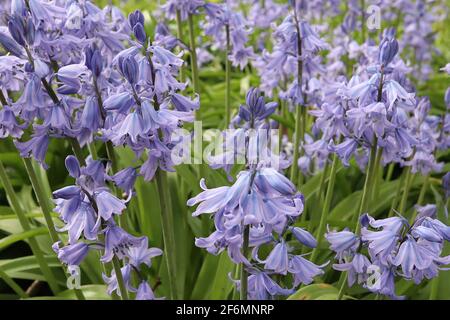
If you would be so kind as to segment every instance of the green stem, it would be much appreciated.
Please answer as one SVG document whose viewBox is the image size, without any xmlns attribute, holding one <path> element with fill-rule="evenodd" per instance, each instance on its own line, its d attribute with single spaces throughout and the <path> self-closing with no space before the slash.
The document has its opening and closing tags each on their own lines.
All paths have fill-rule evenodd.
<svg viewBox="0 0 450 320">
<path fill-rule="evenodd" d="M 177 36 L 180 41 L 183 42 L 183 35 L 182 24 L 181 15 L 179 10 L 176 10 L 176 14 L 177 32 Z M 184 66 L 181 66 L 180 71 L 180 82 L 184 82 L 185 77 L 184 72 Z"/>
<path fill-rule="evenodd" d="M 167 266 L 170 292 L 170 299 L 178 299 L 177 291 L 176 270 L 176 246 L 174 233 L 173 229 L 174 225 L 172 213 L 170 194 L 166 173 L 159 169 L 156 174 L 156 180 L 160 203 L 162 227 L 164 244 L 164 253 L 165 261 Z"/>
<path fill-rule="evenodd" d="M 26 231 L 31 230 L 31 228 L 28 220 L 20 205 L 19 199 L 17 197 L 12 186 L 11 182 L 8 177 L 1 161 L 0 163 L 0 180 L 5 190 L 6 196 L 7 194 L 9 204 L 17 216 L 20 224 L 23 230 Z M 35 257 L 42 272 L 47 281 L 52 292 L 55 294 L 60 291 L 55 277 L 45 260 L 44 255 L 39 246 L 35 238 L 33 237 L 28 239 L 28 242 L 32 252 Z"/>
<path fill-rule="evenodd" d="M 378 187 L 381 177 L 382 170 L 379 169 L 382 169 L 381 161 L 383 150 L 382 148 L 378 148 L 374 164 L 373 175 L 373 179 L 374 179 L 372 188 L 371 193 L 370 201 L 373 202 L 375 198 L 376 199 L 379 188 Z"/>
<path fill-rule="evenodd" d="M 117 257 L 117 256 L 114 255 L 112 262 L 116 277 L 121 295 L 122 300 L 129 300 L 128 295 L 121 270 L 120 262 L 119 261 Z"/>
<path fill-rule="evenodd" d="M 226 43 L 225 66 L 226 87 L 225 100 L 225 109 L 226 107 L 225 114 L 225 127 L 229 127 L 228 126 L 231 120 L 231 64 L 229 60 L 228 56 L 230 53 L 231 49 L 230 34 L 230 30 L 228 25 L 225 26 L 226 30 Z"/>
<path fill-rule="evenodd" d="M 79 160 L 80 164 L 81 165 L 85 165 L 85 162 L 83 154 L 82 149 L 78 141 L 74 138 L 69 138 L 70 143 L 75 156 Z"/>
<path fill-rule="evenodd" d="M 299 105 L 297 106 L 296 107 L 296 112 L 294 140 L 294 147 L 293 160 L 292 164 L 290 180 L 295 184 L 297 184 L 298 176 L 298 164 L 299 154 L 300 142 L 302 138 L 301 136 L 302 130 L 301 131 L 302 122 L 301 120 L 302 116 L 302 112 L 301 110 L 303 107 Z"/>
<path fill-rule="evenodd" d="M 399 207 L 398 208 L 398 212 L 403 215 L 404 215 L 404 211 L 406 208 L 406 206 L 412 181 L 414 177 L 415 176 L 411 174 L 411 168 L 409 165 L 406 170 L 405 185 L 400 203 Z"/>
<path fill-rule="evenodd" d="M 299 149 L 301 144 L 301 142 L 304 138 L 304 134 L 305 130 L 304 125 L 305 121 L 304 118 L 306 114 L 306 110 L 302 110 L 303 106 L 299 104 L 296 107 L 295 125 L 294 144 L 294 150 L 292 166 L 291 171 L 291 180 L 294 184 L 298 185 L 298 161 L 300 153 Z M 297 34 L 297 43 L 298 53 L 297 60 L 298 58 L 297 67 L 297 84 L 302 90 L 303 78 L 303 71 L 302 48 L 302 43 L 300 33 L 299 21 L 298 21 L 296 9 L 296 5 L 294 5 L 294 15 Z"/>
<path fill-rule="evenodd" d="M 365 1 L 363 0 L 361 0 L 361 29 L 362 43 L 364 43 L 366 38 L 365 31 L 366 33 L 365 26 Z"/>
<path fill-rule="evenodd" d="M 314 249 L 312 253 L 311 259 L 312 263 L 316 261 L 319 251 L 320 245 L 322 242 L 323 232 L 324 234 L 328 214 L 333 196 L 334 187 L 337 169 L 338 163 L 338 158 L 336 154 L 334 154 L 330 174 L 330 179 L 327 188 L 324 205 L 322 211 L 319 225 L 318 230 L 316 236 L 318 240 L 317 246 Z"/>
<path fill-rule="evenodd" d="M 388 181 L 390 181 L 392 177 L 395 166 L 395 163 L 393 162 L 389 164 L 388 169 L 385 180 Z"/>
<path fill-rule="evenodd" d="M 95 144 L 94 142 L 87 144 L 89 152 L 92 157 L 93 160 L 97 160 L 98 158 L 97 150 L 96 149 Z"/>
<path fill-rule="evenodd" d="M 427 189 L 428 189 L 429 181 L 429 174 L 425 176 L 424 179 L 419 195 L 417 203 L 419 205 L 423 205 Z"/>
<path fill-rule="evenodd" d="M 31 158 L 23 158 L 23 160 L 27 173 L 32 184 L 33 189 L 35 194 L 43 213 L 49 232 L 51 238 L 53 243 L 60 241 L 59 237 L 56 231 L 51 214 L 52 210 L 46 195 L 44 191 L 43 186 L 39 178 L 34 169 Z"/>
<path fill-rule="evenodd" d="M 198 70 L 197 57 L 195 39 L 195 33 L 193 19 L 193 15 L 189 13 L 188 18 L 189 32 L 190 46 L 191 66 L 192 74 L 192 78 L 195 92 L 198 93 L 200 92 L 199 77 Z"/>
<path fill-rule="evenodd" d="M 396 194 L 393 200 L 392 201 L 388 216 L 391 217 L 394 213 L 394 209 L 396 209 L 399 200 L 402 193 L 402 188 L 405 181 L 407 172 L 407 168 L 405 168 L 401 176 L 399 182 L 398 180 L 398 185 Z"/>
<path fill-rule="evenodd" d="M 373 145 L 370 152 L 370 157 L 366 173 L 365 181 L 359 208 L 352 219 L 352 223 L 356 223 L 355 232 L 357 234 L 359 234 L 360 222 L 359 216 L 367 211 L 369 202 L 369 197 L 371 189 L 373 182 L 373 175 L 376 158 L 377 148 L 377 138 L 375 138 Z M 341 274 L 338 286 L 340 287 L 338 295 L 337 300 L 341 300 L 345 293 L 346 286 L 348 274 L 349 273 L 345 272 Z"/>
<path fill-rule="evenodd" d="M 11 278 L 0 268 L 0 278 L 3 279 L 6 284 L 21 298 L 25 299 L 29 297 L 23 289 Z"/>
<path fill-rule="evenodd" d="M 240 300 L 247 300 L 248 294 L 247 295 L 248 289 L 248 272 L 245 266 L 242 262 L 241 264 L 241 268 L 240 287 Z M 249 226 L 246 226 L 244 230 L 243 249 L 243 253 L 244 257 L 248 257 L 249 243 Z"/>
<path fill-rule="evenodd" d="M 429 300 L 437 300 L 439 291 L 439 277 L 435 277 L 437 278 L 432 279 L 431 284 L 431 290 L 429 298 Z"/>
<path fill-rule="evenodd" d="M 236 264 L 235 267 L 233 274 L 233 279 L 236 279 L 240 277 L 242 264 Z M 241 291 L 237 290 L 237 286 L 234 286 L 233 290 L 232 299 L 233 300 L 239 300 L 240 298 L 240 292 Z"/>
<path fill-rule="evenodd" d="M 426 192 L 428 188 L 429 182 L 429 174 L 427 174 L 424 178 L 424 179 L 419 195 L 417 202 L 417 205 L 422 206 L 424 202 Z M 414 212 L 410 220 L 410 221 L 411 226 L 413 222 L 414 222 L 417 215 L 417 210 L 414 210 Z"/>
</svg>

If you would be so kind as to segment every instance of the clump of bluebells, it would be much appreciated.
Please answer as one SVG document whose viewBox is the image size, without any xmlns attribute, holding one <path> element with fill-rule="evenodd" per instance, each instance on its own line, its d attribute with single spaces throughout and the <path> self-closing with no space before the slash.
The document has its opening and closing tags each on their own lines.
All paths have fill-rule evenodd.
<svg viewBox="0 0 450 320">
<path fill-rule="evenodd" d="M 0 7 L 0 139 L 11 139 L 24 162 L 47 224 L 56 255 L 69 272 L 76 272 L 88 256 L 99 262 L 108 294 L 123 298 L 156 299 L 155 290 L 160 284 L 152 269 L 152 258 L 164 255 L 168 277 L 161 279 L 172 299 L 183 294 L 176 280 L 180 263 L 175 249 L 181 248 L 174 226 L 184 220 L 174 220 L 172 214 L 188 197 L 187 206 L 197 206 L 192 215 L 210 214 L 214 223 L 210 229 L 197 229 L 195 219 L 189 234 L 196 246 L 216 256 L 226 252 L 236 268 L 228 275 L 243 299 L 271 299 L 292 294 L 302 285 L 314 283 L 314 278 L 325 274 L 325 252 L 317 259 L 324 235 L 336 260 L 331 268 L 341 273 L 339 299 L 345 294 L 345 286 L 361 285 L 371 292 L 394 299 L 405 298 L 394 283 L 402 279 L 419 284 L 437 277 L 450 261 L 443 248 L 450 239 L 450 227 L 438 218 L 438 211 L 447 216 L 450 193 L 450 172 L 442 176 L 443 199 L 430 205 L 428 185 L 437 196 L 435 174 L 446 168 L 440 161 L 446 158 L 450 144 L 450 88 L 444 93 L 445 114 L 432 113 L 432 100 L 415 92 L 432 73 L 432 57 L 439 52 L 432 45 L 436 37 L 433 23 L 442 19 L 448 10 L 439 4 L 405 0 L 397 3 L 379 1 L 384 21 L 398 29 L 387 28 L 377 36 L 365 27 L 365 8 L 357 1 L 348 2 L 345 13 L 339 1 L 240 1 L 168 0 L 149 15 L 157 20 L 153 32 L 146 28 L 146 14 L 136 9 L 126 17 L 116 6 L 97 7 L 92 1 L 11 0 Z M 218 79 L 216 89 L 224 83 L 227 130 L 219 132 L 218 147 L 208 159 L 211 169 L 224 169 L 230 184 L 208 189 L 206 183 L 217 181 L 201 168 L 196 172 L 203 191 L 193 197 L 189 190 L 172 210 L 172 190 L 164 172 L 173 172 L 185 137 L 176 130 L 193 121 L 200 106 L 199 87 L 218 109 L 210 114 L 219 114 L 222 97 L 200 83 L 194 62 L 199 66 L 213 61 L 202 77 Z M 139 176 L 158 190 L 164 251 L 149 246 L 150 238 L 136 235 L 128 222 L 141 223 L 140 218 L 126 213 L 136 194 L 135 185 Z M 52 192 L 58 220 L 56 234 L 50 211 L 42 206 L 42 183 L 29 158 L 35 159 L 45 170 L 48 148 L 57 139 L 75 153 L 65 158 L 65 167 L 75 183 Z M 364 186 L 348 225 L 358 225 L 355 229 L 324 228 L 334 220 L 328 216 L 342 192 L 332 193 L 338 170 L 355 165 L 365 172 Z M 171 30 L 172 20 L 178 20 L 178 36 L 189 26 L 191 47 L 198 41 L 197 58 L 190 52 L 194 91 L 184 81 L 184 52 L 190 50 Z M 373 206 L 380 196 L 380 185 L 388 186 L 403 169 L 389 214 L 382 216 Z M 232 114 L 236 74 L 240 74 L 242 94 L 251 86 L 244 103 Z M 414 208 L 406 206 L 411 202 L 413 182 L 420 177 L 421 189 Z M 182 191 L 195 168 L 185 166 L 178 177 Z M 122 148 L 131 150 L 133 165 L 121 167 Z M 9 200 L 7 174 L 0 161 L 0 180 Z M 227 53 L 224 67 L 220 62 L 212 53 L 218 49 Z M 340 23 L 333 33 L 327 16 Z M 192 16 L 201 14 L 199 26 L 194 26 Z M 312 181 L 319 170 L 323 170 L 321 181 Z M 450 75 L 450 63 L 440 69 Z M 272 132 L 280 128 L 281 139 Z M 200 116 L 210 117 L 207 108 Z M 285 170 L 291 165 L 290 180 Z M 225 68 L 223 77 L 217 68 Z M 322 206 L 322 216 L 315 216 Z"/>
<path fill-rule="evenodd" d="M 207 36 L 211 37 L 213 41 L 213 47 L 227 52 L 229 59 L 235 67 L 239 66 L 242 71 L 246 67 L 250 60 L 254 58 L 254 52 L 253 47 L 248 44 L 251 29 L 242 13 L 237 10 L 233 10 L 229 2 L 223 4 L 209 3 L 205 4 L 204 8 L 206 14 L 206 18 L 204 22 L 201 26 Z M 226 48 L 228 43 L 230 48 Z"/>
<path fill-rule="evenodd" d="M 139 174 L 150 181 L 158 170 L 172 171 L 171 151 L 179 141 L 172 137 L 172 132 L 182 126 L 184 121 L 194 121 L 194 112 L 199 106 L 198 97 L 192 99 L 179 93 L 187 86 L 176 79 L 179 68 L 183 65 L 182 52 L 176 55 L 170 51 L 179 42 L 161 25 L 152 40 L 147 34 L 143 14 L 139 11 L 132 12 L 127 19 L 114 7 L 100 9 L 90 2 L 71 2 L 63 5 L 37 1 L 27 2 L 19 0 L 13 2 L 10 13 L 5 18 L 8 25 L 0 30 L 0 43 L 10 55 L 1 57 L 2 102 L 0 131 L 2 138 L 12 136 L 21 157 L 32 157 L 46 169 L 45 157 L 51 138 L 63 138 L 70 142 L 76 155 L 66 158 L 66 165 L 71 176 L 76 179 L 76 185 L 55 191 L 56 210 L 65 226 L 58 231 L 68 231 L 68 244 L 55 243 L 54 249 L 61 261 L 72 270 L 81 263 L 90 250 L 103 250 L 102 263 L 108 263 L 116 259 L 120 260 L 110 275 L 104 274 L 109 294 L 115 292 L 123 298 L 125 293 L 120 291 L 120 283 L 124 283 L 127 291 L 136 293 L 136 299 L 153 299 L 154 295 L 142 269 L 143 265 L 151 266 L 151 258 L 163 253 L 158 249 L 148 249 L 148 238 L 131 235 L 116 222 L 133 195 L 134 184 Z M 137 158 L 142 158 L 143 164 L 119 170 L 112 146 L 126 146 L 133 150 Z M 98 141 L 105 143 L 111 165 L 106 168 L 94 156 L 86 159 L 82 156 L 82 148 L 88 145 L 90 152 Z M 113 184 L 123 191 L 128 199 L 120 199 L 109 189 Z M 17 99 L 10 98 L 7 91 L 20 93 Z M 120 270 L 122 280 L 118 281 L 116 273 Z M 24 142 L 22 136 L 31 138 Z M 140 281 L 134 284 L 132 278 Z"/>
<path fill-rule="evenodd" d="M 238 132 L 243 134 L 245 141 L 246 168 L 238 174 L 235 182 L 230 186 L 208 189 L 203 178 L 200 185 L 204 191 L 188 201 L 189 206 L 199 204 L 192 216 L 208 213 L 213 214 L 215 231 L 206 238 L 197 238 L 195 244 L 213 254 L 218 254 L 225 250 L 233 262 L 241 265 L 249 275 L 247 296 L 240 298 L 259 299 L 267 299 L 279 295 L 289 295 L 301 284 L 310 284 L 314 277 L 323 273 L 322 267 L 310 262 L 305 255 L 299 254 L 297 246 L 289 243 L 296 242 L 312 249 L 316 246 L 316 240 L 307 230 L 292 226 L 304 210 L 304 197 L 288 179 L 271 165 L 270 161 L 259 161 L 258 155 L 268 155 L 265 144 L 261 144 L 259 139 L 263 139 L 263 134 L 247 135 L 252 129 L 264 127 L 268 116 L 275 111 L 276 104 L 264 103 L 264 98 L 257 89 L 251 89 L 247 94 L 246 105 L 241 107 L 235 123 L 241 123 Z M 276 275 L 285 276 L 290 274 L 292 278 L 288 289 L 277 282 Z M 237 287 L 241 286 L 242 279 L 236 281 Z M 260 253 L 264 249 L 266 253 L 264 258 Z M 288 242 L 289 238 L 295 241 Z"/>
<path fill-rule="evenodd" d="M 54 201 L 56 205 L 55 210 L 64 224 L 58 231 L 68 233 L 68 242 L 65 246 L 60 242 L 54 243 L 53 248 L 59 259 L 71 269 L 81 263 L 91 250 L 99 250 L 102 254 L 100 260 L 103 264 L 110 263 L 114 258 L 122 261 L 123 265 L 120 269 L 126 291 L 136 293 L 136 299 L 155 299 L 154 293 L 141 269 L 144 264 L 151 268 L 151 259 L 162 254 L 162 250 L 148 247 L 148 240 L 146 236 L 136 237 L 128 233 L 116 223 L 115 217 L 123 214 L 126 209 L 126 204 L 131 198 L 131 192 L 127 200 L 117 198 L 111 191 L 108 182 L 112 182 L 119 188 L 131 182 L 129 177 L 123 177 L 121 172 L 112 177 L 107 174 L 104 163 L 87 157 L 85 166 L 81 166 L 75 156 L 67 156 L 65 163 L 70 176 L 75 179 L 75 185 L 68 186 L 53 192 Z M 119 296 L 123 296 L 117 280 L 115 269 L 110 276 L 103 274 L 103 279 L 108 284 L 108 294 L 116 292 Z M 133 273 L 137 279 L 137 288 L 133 281 Z"/>
<path fill-rule="evenodd" d="M 338 231 L 328 231 L 326 238 L 330 244 L 330 248 L 335 252 L 337 263 L 332 265 L 335 270 L 348 272 L 348 285 L 360 284 L 374 293 L 384 295 L 394 299 L 400 299 L 405 297 L 396 295 L 395 282 L 399 277 L 412 281 L 416 284 L 420 284 L 425 279 L 429 280 L 437 276 L 440 270 L 446 270 L 444 266 L 450 264 L 450 256 L 442 256 L 445 243 L 450 240 L 450 227 L 437 219 L 437 210 L 435 205 L 428 204 L 424 206 L 416 206 L 418 214 L 411 224 L 403 217 L 399 215 L 383 219 L 376 219 L 367 214 L 360 217 L 362 227 L 360 235 L 348 230 Z M 377 273 L 374 281 L 368 282 L 369 277 L 373 272 Z"/>
</svg>

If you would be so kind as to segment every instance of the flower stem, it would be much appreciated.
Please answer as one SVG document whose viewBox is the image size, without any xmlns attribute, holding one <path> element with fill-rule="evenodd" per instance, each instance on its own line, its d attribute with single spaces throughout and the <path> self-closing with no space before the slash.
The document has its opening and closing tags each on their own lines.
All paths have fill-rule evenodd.
<svg viewBox="0 0 450 320">
<path fill-rule="evenodd" d="M 392 201 L 388 216 L 389 217 L 391 217 L 393 215 L 394 211 L 398 204 L 398 202 L 402 193 L 402 188 L 405 181 L 407 172 L 407 168 L 405 168 L 398 182 L 398 185 L 396 194 L 393 200 Z"/>
<path fill-rule="evenodd" d="M 394 164 L 393 162 L 389 164 L 388 169 L 386 176 L 385 181 L 390 181 L 392 177 L 395 166 L 395 162 Z"/>
<path fill-rule="evenodd" d="M 296 112 L 294 140 L 294 147 L 293 160 L 292 164 L 290 180 L 295 184 L 297 184 L 298 178 L 298 164 L 299 154 L 300 142 L 302 138 L 301 136 L 302 130 L 301 131 L 302 123 L 302 119 L 301 121 L 302 115 L 302 106 L 298 105 L 296 108 Z"/>
<path fill-rule="evenodd" d="M 120 263 L 117 257 L 117 256 L 114 255 L 112 262 L 114 270 L 118 284 L 122 300 L 129 300 L 128 295 L 121 270 Z"/>
<path fill-rule="evenodd" d="M 296 186 L 298 183 L 298 161 L 300 154 L 300 149 L 301 142 L 304 138 L 304 134 L 305 130 L 304 126 L 306 122 L 304 118 L 306 117 L 306 110 L 300 103 L 296 107 L 295 123 L 294 144 L 294 150 L 292 166 L 291 171 L 291 175 L 290 179 Z M 297 35 L 297 45 L 298 51 L 297 60 L 297 84 L 303 91 L 302 83 L 303 85 L 303 70 L 302 49 L 302 45 L 301 36 L 298 18 L 297 17 L 296 4 L 294 4 L 294 15 L 296 27 Z"/>
<path fill-rule="evenodd" d="M 399 207 L 398 208 L 398 212 L 403 215 L 406 208 L 406 204 L 408 199 L 410 189 L 412 181 L 414 177 L 415 176 L 411 174 L 411 168 L 409 165 L 406 169 L 405 180 L 405 185 L 400 203 Z"/>
<path fill-rule="evenodd" d="M 245 267 L 244 263 L 241 263 L 241 267 L 240 288 L 240 300 L 247 300 L 248 296 L 248 272 Z M 247 259 L 249 247 L 249 226 L 245 226 L 244 230 L 243 239 L 243 254 Z"/>
<path fill-rule="evenodd" d="M 172 213 L 170 194 L 166 173 L 159 168 L 156 174 L 156 180 L 160 203 L 162 227 L 164 244 L 164 255 L 168 272 L 170 295 L 171 299 L 177 299 L 178 297 L 177 293 L 176 268 L 176 247 L 175 238 L 173 230 L 174 225 Z"/>
<path fill-rule="evenodd" d="M 51 208 L 48 200 L 43 188 L 42 181 L 40 181 L 39 176 L 36 172 L 33 166 L 31 158 L 23 158 L 23 160 L 25 167 L 33 188 L 35 194 L 43 213 L 49 232 L 52 242 L 54 243 L 60 240 L 55 228 L 51 214 L 52 209 Z"/>
<path fill-rule="evenodd" d="M 373 179 L 374 179 L 372 188 L 371 192 L 370 201 L 372 202 L 377 198 L 379 189 L 378 186 L 381 178 L 380 175 L 380 170 L 381 172 L 383 171 L 379 169 L 382 169 L 381 160 L 383 152 L 383 148 L 379 147 L 377 151 L 375 160 L 374 164 L 373 175 Z"/>
<path fill-rule="evenodd" d="M 11 207 L 17 216 L 20 224 L 23 230 L 26 231 L 31 230 L 31 227 L 27 218 L 20 205 L 19 199 L 17 197 L 12 186 L 11 182 L 8 177 L 5 169 L 1 161 L 0 164 L 0 180 L 5 190 L 5 192 L 8 198 L 8 202 L 10 203 Z M 34 237 L 28 239 L 28 242 L 31 249 L 44 276 L 45 277 L 52 292 L 55 294 L 60 291 L 55 277 L 45 260 L 43 253 L 39 247 L 38 243 Z"/>
<path fill-rule="evenodd" d="M 417 202 L 418 207 L 419 206 L 422 206 L 424 201 L 425 195 L 428 188 L 430 175 L 428 173 L 424 178 L 424 179 L 419 195 Z M 413 214 L 410 220 L 410 221 L 411 226 L 414 222 L 417 215 L 417 210 L 414 210 Z"/>
<path fill-rule="evenodd" d="M 322 242 L 323 232 L 324 234 L 328 214 L 330 207 L 333 195 L 335 181 L 338 162 L 338 158 L 336 154 L 333 154 L 333 159 L 330 174 L 330 176 L 327 188 L 324 204 L 322 211 L 319 225 L 316 236 L 318 241 L 316 248 L 312 252 L 311 259 L 312 263 L 316 261 L 319 251 L 320 245 Z"/>
<path fill-rule="evenodd" d="M 195 39 L 195 32 L 194 28 L 193 15 L 189 13 L 188 18 L 189 33 L 190 45 L 191 69 L 192 71 L 192 78 L 195 92 L 198 93 L 200 92 L 199 77 L 198 70 L 197 57 Z"/>
<path fill-rule="evenodd" d="M 435 277 L 435 278 L 431 280 L 431 290 L 429 298 L 429 300 L 437 300 L 439 291 L 439 277 Z"/>
<path fill-rule="evenodd" d="M 226 43 L 225 66 L 226 87 L 225 100 L 225 127 L 229 127 L 228 126 L 231 120 L 231 65 L 228 56 L 229 55 L 231 50 L 230 33 L 229 25 L 225 25 L 226 31 Z"/>
<path fill-rule="evenodd" d="M 370 156 L 365 178 L 365 182 L 364 185 L 361 199 L 358 211 L 355 214 L 352 220 L 352 224 L 356 223 L 355 232 L 357 234 L 359 234 L 360 225 L 360 221 L 359 216 L 367 211 L 371 192 L 373 183 L 373 174 L 375 170 L 374 168 L 376 159 L 377 149 L 377 138 L 375 137 L 370 153 Z M 337 300 L 341 300 L 345 293 L 346 286 L 348 274 L 345 272 L 341 274 L 338 286 L 340 287 L 338 295 Z"/>
<path fill-rule="evenodd" d="M 176 14 L 177 32 L 177 36 L 180 41 L 183 42 L 183 35 L 182 24 L 181 15 L 179 10 L 176 10 Z M 184 82 L 185 77 L 184 72 L 184 68 L 182 65 L 180 68 L 180 82 Z"/>
<path fill-rule="evenodd" d="M 82 166 L 83 165 L 85 164 L 85 162 L 83 154 L 82 149 L 78 141 L 74 138 L 69 138 L 70 143 L 74 154 Z"/>
</svg>

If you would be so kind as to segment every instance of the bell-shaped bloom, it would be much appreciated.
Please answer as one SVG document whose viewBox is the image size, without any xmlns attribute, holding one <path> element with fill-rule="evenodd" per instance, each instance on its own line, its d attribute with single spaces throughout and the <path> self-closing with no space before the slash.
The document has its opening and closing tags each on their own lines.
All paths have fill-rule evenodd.
<svg viewBox="0 0 450 320">
<path fill-rule="evenodd" d="M 436 257 L 434 256 L 432 252 L 419 244 L 416 241 L 413 237 L 408 235 L 406 240 L 401 244 L 397 254 L 393 262 L 393 264 L 397 266 L 401 266 L 403 272 L 406 278 L 411 278 L 413 275 L 413 270 L 423 270 L 429 267 L 433 262 Z"/>
<path fill-rule="evenodd" d="M 99 231 L 99 227 L 96 221 L 96 215 L 94 210 L 91 206 L 91 204 L 83 201 L 78 206 L 74 212 L 66 218 L 66 225 L 62 227 L 59 231 L 68 231 L 69 237 L 69 244 L 75 244 L 80 238 L 82 233 L 86 239 L 91 240 L 95 240 Z"/>
<path fill-rule="evenodd" d="M 267 273 L 258 271 L 251 271 L 251 274 L 248 278 L 248 299 L 255 300 L 266 300 L 274 297 L 278 295 L 283 295 L 285 296 L 293 293 L 295 290 L 283 288 L 272 279 Z"/>
<path fill-rule="evenodd" d="M 130 247 L 139 246 L 142 242 L 142 237 L 140 238 L 134 237 L 118 226 L 113 222 L 108 222 L 108 225 L 104 231 L 105 235 L 105 250 L 104 254 L 101 258 L 102 262 L 110 262 L 115 254 L 119 259 L 122 259 L 128 255 L 128 251 Z"/>
<path fill-rule="evenodd" d="M 136 169 L 132 167 L 128 167 L 126 168 L 121 170 L 115 174 L 111 177 L 115 184 L 125 192 L 127 193 L 131 192 L 134 188 L 134 185 L 138 175 Z"/>
<path fill-rule="evenodd" d="M 346 256 L 356 251 L 360 244 L 360 238 L 356 234 L 346 229 L 340 232 L 332 231 L 328 231 L 325 236 L 326 240 L 330 243 L 330 248 L 336 253 L 336 257 L 340 260 Z"/>
<path fill-rule="evenodd" d="M 124 200 L 120 200 L 109 192 L 105 190 L 101 190 L 94 193 L 94 199 L 97 205 L 98 212 L 99 216 L 103 218 L 105 221 L 110 219 L 114 213 L 118 215 L 122 213 L 122 211 L 126 209 L 125 202 Z"/>
<path fill-rule="evenodd" d="M 348 272 L 348 277 L 347 279 L 348 283 L 349 288 L 356 282 L 359 284 L 364 283 L 367 279 L 369 275 L 367 269 L 371 264 L 370 260 L 364 255 L 357 252 L 353 257 L 350 262 L 345 262 L 337 264 L 333 264 L 333 269 L 343 272 L 344 271 Z"/>
<path fill-rule="evenodd" d="M 162 250 L 158 248 L 148 248 L 148 237 L 143 237 L 139 239 L 141 242 L 137 245 L 132 246 L 128 248 L 128 252 L 127 255 L 129 259 L 129 263 L 137 268 L 142 264 L 146 264 L 149 267 L 151 267 L 151 259 L 155 257 L 163 254 Z"/>
<path fill-rule="evenodd" d="M 289 262 L 289 266 L 288 269 L 289 273 L 293 274 L 294 278 L 294 286 L 301 284 L 307 285 L 311 283 L 316 276 L 324 274 L 322 268 L 326 266 L 328 262 L 320 266 L 317 265 L 300 255 L 296 255 L 291 258 Z"/>
<path fill-rule="evenodd" d="M 48 135 L 44 134 L 42 135 L 35 135 L 29 140 L 25 142 L 21 142 L 15 141 L 15 145 L 19 152 L 21 157 L 28 158 L 32 157 L 38 162 L 45 168 L 48 166 L 45 163 L 45 158 L 47 150 L 49 143 L 49 139 Z"/>
<path fill-rule="evenodd" d="M 107 291 L 110 296 L 115 290 L 117 294 L 118 295 L 122 297 L 122 293 L 120 291 L 115 271 L 113 270 L 110 277 L 108 277 L 104 274 L 102 274 L 103 279 L 107 285 L 108 286 Z M 125 266 L 120 269 L 122 274 L 122 276 L 126 290 L 132 292 L 136 292 L 136 289 L 132 286 L 131 275 L 132 268 L 131 265 L 127 264 Z"/>
<path fill-rule="evenodd" d="M 89 245 L 83 242 L 79 242 L 65 246 L 66 247 L 59 248 L 59 241 L 53 245 L 53 248 L 58 257 L 59 260 L 68 265 L 79 265 L 85 258 L 89 251 Z"/>
<path fill-rule="evenodd" d="M 264 266 L 266 270 L 271 270 L 276 273 L 286 275 L 288 270 L 288 265 L 289 261 L 288 257 L 287 246 L 283 239 L 280 243 L 276 244 L 264 262 L 266 262 Z"/>
<path fill-rule="evenodd" d="M 156 298 L 152 289 L 147 282 L 148 281 L 142 281 L 139 285 L 136 294 L 136 300 L 155 300 Z"/>
</svg>

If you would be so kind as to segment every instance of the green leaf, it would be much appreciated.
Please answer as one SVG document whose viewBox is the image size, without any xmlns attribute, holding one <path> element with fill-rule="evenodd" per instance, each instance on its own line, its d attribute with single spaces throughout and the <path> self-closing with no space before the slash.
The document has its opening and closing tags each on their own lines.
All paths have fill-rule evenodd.
<svg viewBox="0 0 450 320">
<path fill-rule="evenodd" d="M 107 293 L 107 286 L 105 285 L 101 285 L 98 284 L 94 285 L 84 285 L 80 288 L 82 291 L 86 299 L 105 300 L 111 300 L 111 298 Z M 64 299 L 76 299 L 76 297 L 74 291 L 74 290 L 69 289 L 71 290 L 66 290 L 59 293 L 58 293 L 57 297 Z"/>
<path fill-rule="evenodd" d="M 312 284 L 304 287 L 300 289 L 295 293 L 287 298 L 289 300 L 336 300 L 337 296 L 338 296 L 339 290 L 335 287 L 329 284 L 322 283 L 320 284 Z"/>
<path fill-rule="evenodd" d="M 227 252 L 222 252 L 220 256 L 219 262 L 212 286 L 210 289 L 210 293 L 208 297 L 209 299 L 220 300 L 225 300 L 228 296 L 233 287 L 231 280 L 229 278 L 229 274 L 233 272 L 235 265 L 230 259 Z"/>
<path fill-rule="evenodd" d="M 48 230 L 44 227 L 40 227 L 34 229 L 19 233 L 10 235 L 1 239 L 0 240 L 0 250 L 1 250 L 7 247 L 16 242 L 28 239 L 28 238 L 46 234 L 48 233 Z"/>
</svg>

